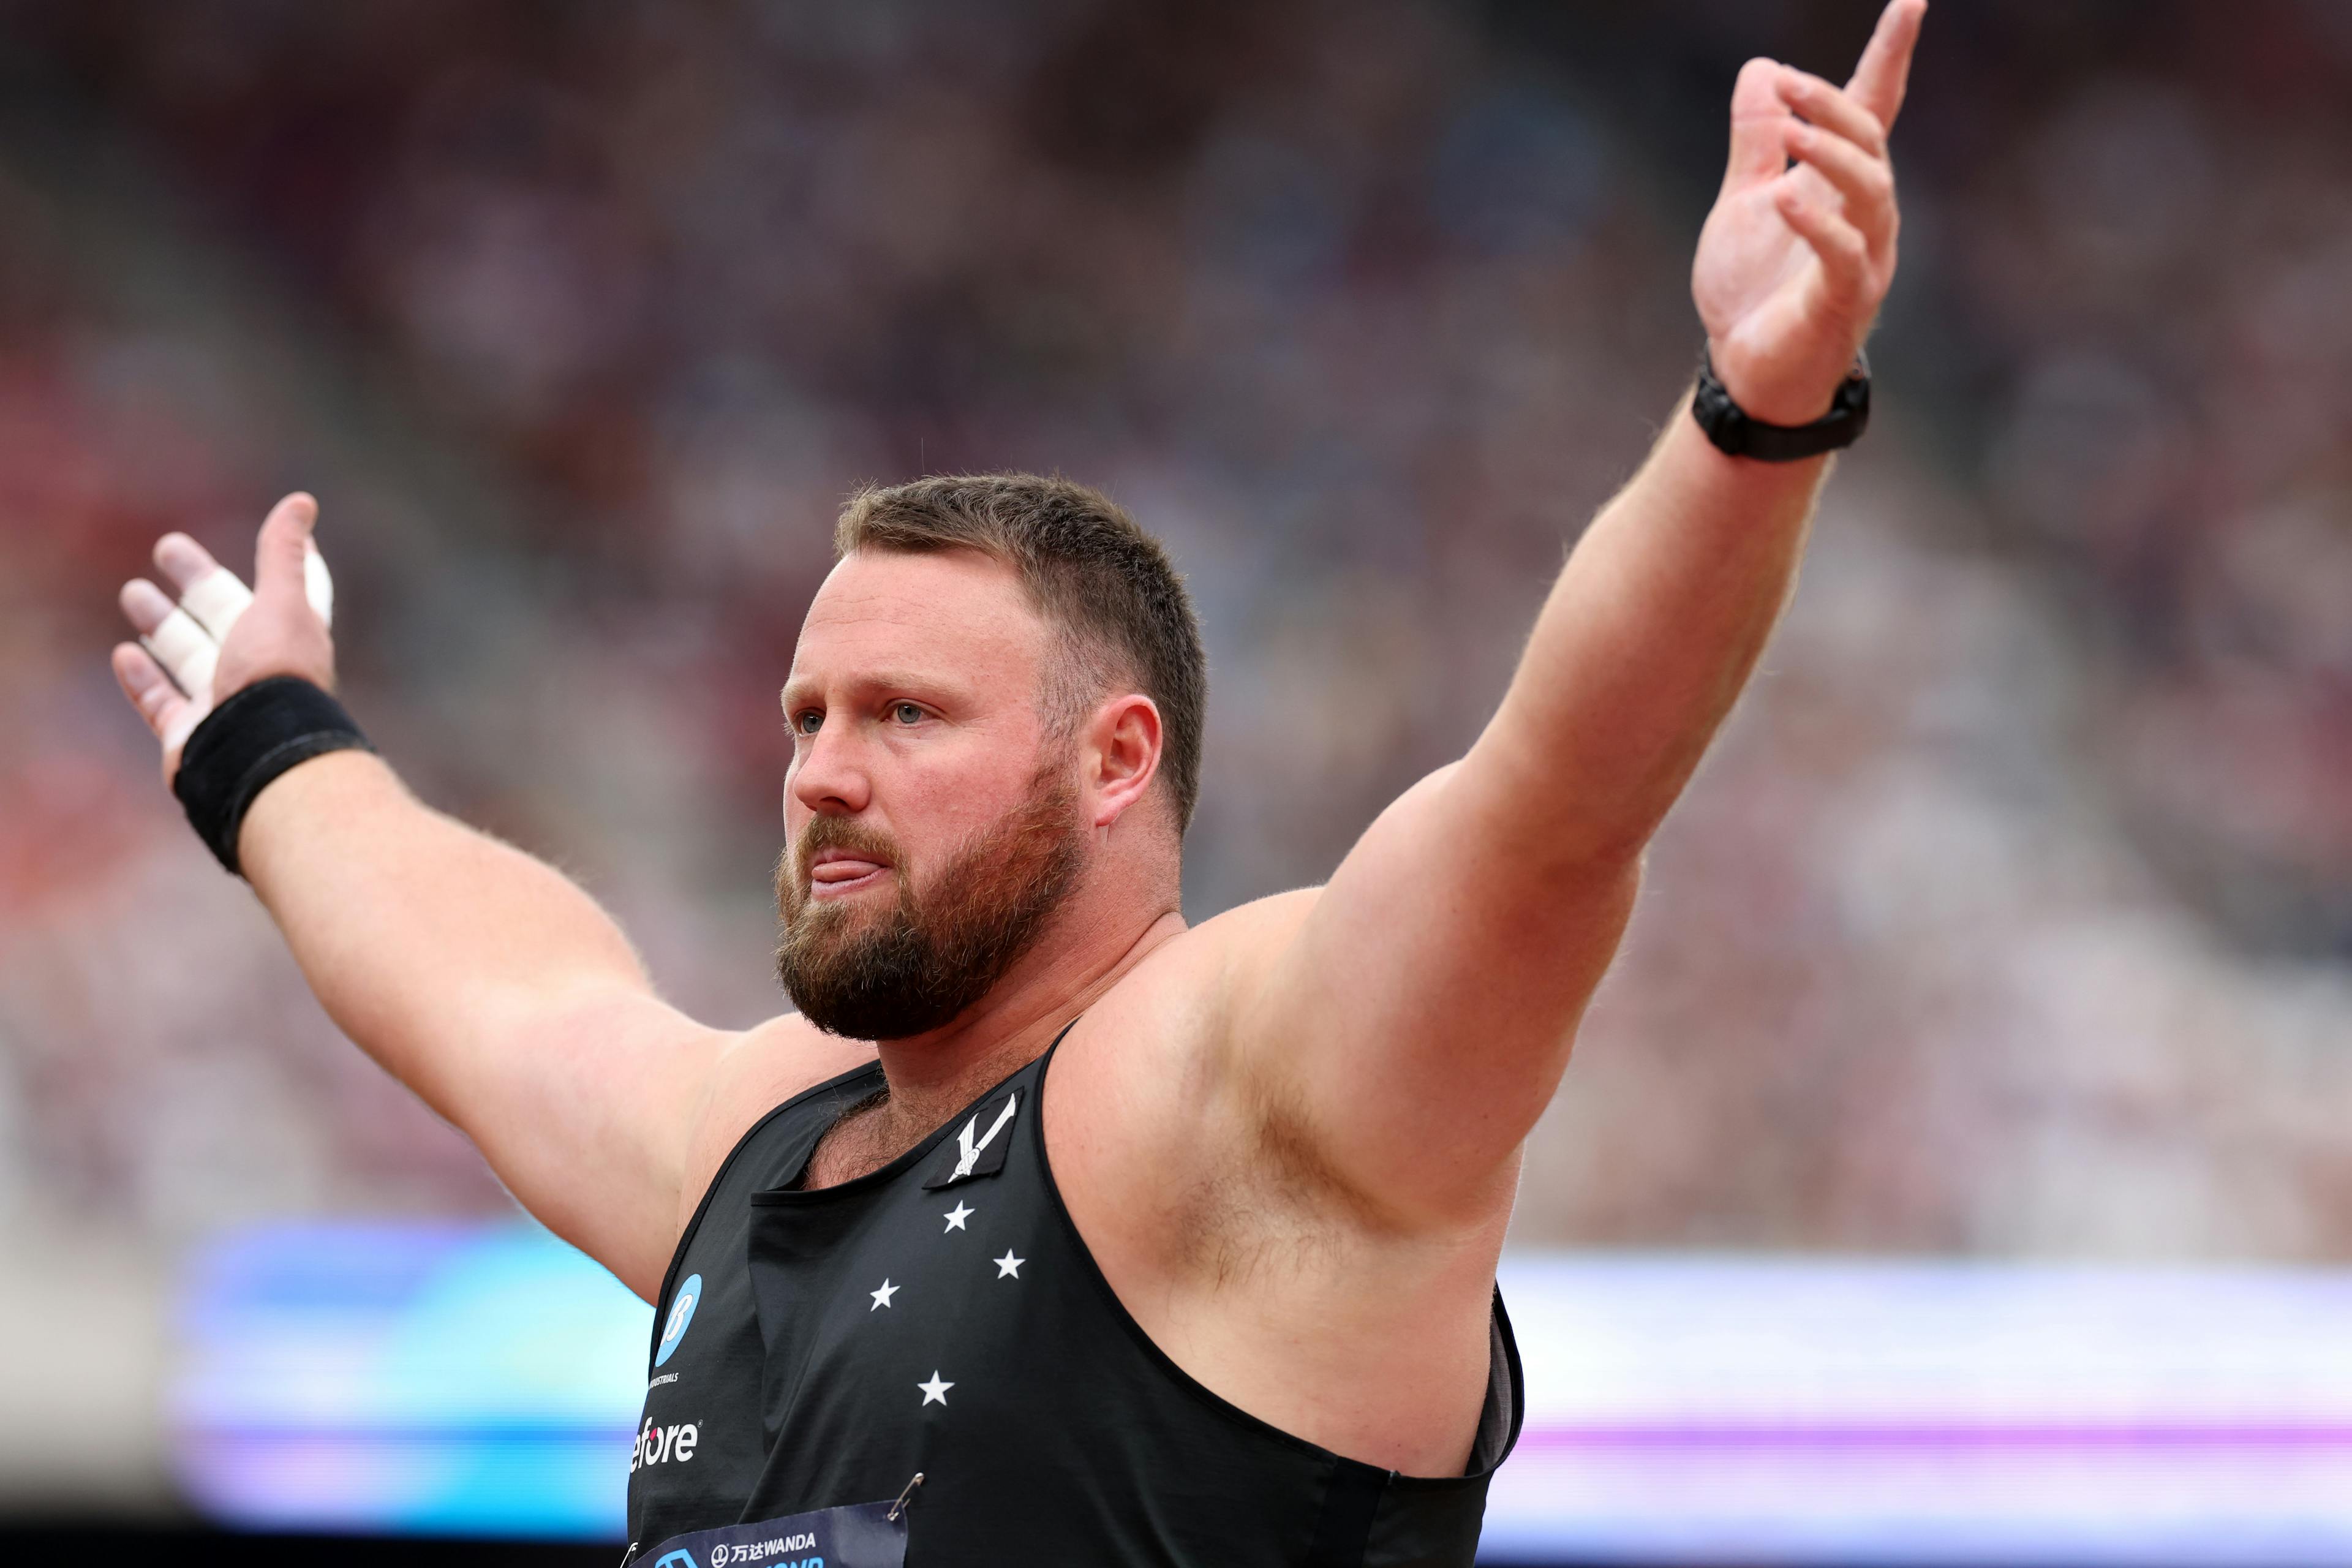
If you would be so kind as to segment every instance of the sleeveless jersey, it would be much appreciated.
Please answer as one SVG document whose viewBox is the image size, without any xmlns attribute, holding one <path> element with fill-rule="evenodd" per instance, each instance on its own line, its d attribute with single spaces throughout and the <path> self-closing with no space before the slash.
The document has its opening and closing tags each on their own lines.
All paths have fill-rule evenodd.
<svg viewBox="0 0 2352 1568">
<path fill-rule="evenodd" d="M 907 1568 L 982 1564 L 1194 1568 L 1420 1568 L 1472 1563 L 1490 1476 L 1517 1439 L 1521 1372 L 1498 1292 L 1491 1313 L 1489 1383 L 1466 1474 L 1433 1479 L 1384 1471 L 1297 1438 L 1229 1404 L 1179 1369 L 1123 1308 L 1072 1224 L 1048 1167 L 1039 1110 L 1051 1048 L 897 1160 L 857 1180 L 812 1192 L 798 1185 L 821 1136 L 844 1111 L 884 1085 L 878 1063 L 814 1087 L 766 1115 L 729 1154 L 682 1238 L 658 1300 L 650 1381 L 630 1471 L 631 1562 L 686 1533 L 904 1497 Z"/>
</svg>

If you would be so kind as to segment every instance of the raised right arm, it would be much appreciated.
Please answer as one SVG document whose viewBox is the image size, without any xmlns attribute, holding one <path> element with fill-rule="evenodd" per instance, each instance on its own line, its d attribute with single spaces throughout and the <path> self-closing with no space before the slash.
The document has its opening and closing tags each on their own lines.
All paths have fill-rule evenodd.
<svg viewBox="0 0 2352 1568">
<path fill-rule="evenodd" d="M 351 1038 L 474 1141 L 523 1205 L 648 1299 L 657 1290 L 688 1204 L 761 1097 L 850 1064 L 793 1017 L 740 1034 L 705 1027 L 662 1002 L 624 933 L 584 891 L 548 865 L 420 803 L 375 754 L 351 749 L 316 757 L 279 774 L 255 800 L 237 834 L 237 860 L 328 1012 Z M 217 695 L 284 673 L 331 689 L 334 661 L 325 623 L 302 592 L 315 504 L 302 495 L 282 501 L 262 527 L 253 601 L 225 628 L 214 672 L 181 658 L 184 640 L 203 629 L 186 617 L 166 629 L 172 598 L 143 581 L 124 589 L 123 607 L 148 644 L 118 647 L 113 665 L 125 690 L 163 742 L 167 783 L 187 735 Z M 218 566 L 191 541 L 175 534 L 159 543 L 156 559 L 188 606 L 220 617 Z M 167 679 L 157 653 L 184 679 Z"/>
</svg>

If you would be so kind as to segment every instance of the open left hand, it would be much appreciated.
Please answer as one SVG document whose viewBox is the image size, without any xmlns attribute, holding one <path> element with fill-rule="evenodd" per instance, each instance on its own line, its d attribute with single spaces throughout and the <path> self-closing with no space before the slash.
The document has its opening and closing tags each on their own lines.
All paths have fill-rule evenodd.
<svg viewBox="0 0 2352 1568">
<path fill-rule="evenodd" d="M 1701 234 L 1693 271 L 1693 291 L 1717 374 L 1736 402 L 1753 417 L 1776 425 L 1801 426 L 1823 416 L 1876 315 L 1895 268 L 1898 216 L 1886 139 L 1902 102 L 1927 0 L 1890 0 L 1846 88 L 1765 58 L 1751 59 L 1740 70 L 1732 98 L 1730 153 L 1724 183 Z"/>
<path fill-rule="evenodd" d="M 153 559 L 179 592 L 177 601 L 149 579 L 125 583 L 119 604 L 141 639 L 115 647 L 110 662 L 122 689 L 161 742 L 163 781 L 172 786 L 186 740 L 218 700 L 269 675 L 295 675 L 331 690 L 334 681 L 331 580 L 312 536 L 318 508 L 312 497 L 298 492 L 282 500 L 265 519 L 257 544 L 256 585 L 251 589 L 185 533 L 169 533 L 157 542 Z"/>
</svg>

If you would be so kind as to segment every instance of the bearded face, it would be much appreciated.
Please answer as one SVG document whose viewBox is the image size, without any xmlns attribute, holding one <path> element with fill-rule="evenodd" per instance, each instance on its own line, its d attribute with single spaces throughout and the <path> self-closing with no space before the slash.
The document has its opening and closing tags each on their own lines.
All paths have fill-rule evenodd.
<svg viewBox="0 0 2352 1568">
<path fill-rule="evenodd" d="M 1075 880 L 1082 861 L 1083 831 L 1066 767 L 1041 768 L 1026 799 L 993 826 L 968 840 L 935 871 L 918 879 L 893 839 L 844 816 L 817 815 L 779 859 L 776 880 L 780 923 L 778 980 L 800 1012 L 818 1027 L 850 1039 L 897 1040 L 941 1027 L 978 1002 L 1034 944 Z M 845 900 L 819 900 L 811 894 L 814 858 L 834 848 L 894 869 L 898 894 L 893 908 L 877 912 Z"/>
</svg>

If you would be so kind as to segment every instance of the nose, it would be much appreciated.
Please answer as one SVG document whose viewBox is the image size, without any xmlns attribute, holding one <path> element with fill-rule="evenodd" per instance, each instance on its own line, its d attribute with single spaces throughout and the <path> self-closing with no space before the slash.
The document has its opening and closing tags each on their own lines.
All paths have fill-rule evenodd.
<svg viewBox="0 0 2352 1568">
<path fill-rule="evenodd" d="M 813 815 L 854 815 L 866 809 L 871 799 L 871 782 L 851 725 L 822 726 L 800 752 L 786 776 L 786 818 L 795 804 Z"/>
</svg>

